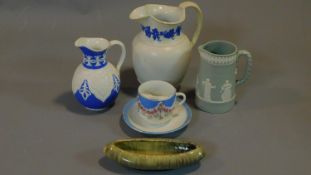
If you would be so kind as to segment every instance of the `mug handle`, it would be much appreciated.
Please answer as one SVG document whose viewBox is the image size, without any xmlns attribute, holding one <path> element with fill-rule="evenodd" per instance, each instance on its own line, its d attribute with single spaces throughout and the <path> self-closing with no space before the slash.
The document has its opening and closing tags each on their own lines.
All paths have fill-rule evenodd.
<svg viewBox="0 0 311 175">
<path fill-rule="evenodd" d="M 194 8 L 196 10 L 197 16 L 197 24 L 196 29 L 191 41 L 192 47 L 195 45 L 201 32 L 202 28 L 203 20 L 203 16 L 202 11 L 198 5 L 198 4 L 195 3 L 190 1 L 187 1 L 182 3 L 178 6 L 185 9 L 189 7 Z"/>
<path fill-rule="evenodd" d="M 119 72 L 120 72 L 121 67 L 124 62 L 126 54 L 126 49 L 124 44 L 120 41 L 116 40 L 112 40 L 111 42 L 110 40 L 110 46 L 117 45 L 119 45 L 121 48 L 121 55 L 118 63 L 117 64 L 116 68 L 118 71 Z"/>
<path fill-rule="evenodd" d="M 238 61 L 240 58 L 240 56 L 245 55 L 247 59 L 246 62 L 247 60 L 246 71 L 245 69 L 244 74 L 242 78 L 242 79 L 236 81 L 237 86 L 238 85 L 242 85 L 243 84 L 250 78 L 252 69 L 252 56 L 250 52 L 246 50 L 239 50 L 238 53 Z"/>
<path fill-rule="evenodd" d="M 185 103 L 186 99 L 186 95 L 184 93 L 178 92 L 176 94 L 177 97 L 182 97 L 182 101 L 178 103 L 180 104 L 178 105 L 183 105 Z"/>
</svg>

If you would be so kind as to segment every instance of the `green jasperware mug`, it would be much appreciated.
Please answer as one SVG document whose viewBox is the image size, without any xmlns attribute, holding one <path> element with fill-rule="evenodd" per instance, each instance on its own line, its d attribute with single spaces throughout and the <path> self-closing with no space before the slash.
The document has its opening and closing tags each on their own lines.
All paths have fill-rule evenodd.
<svg viewBox="0 0 311 175">
<path fill-rule="evenodd" d="M 195 102 L 198 107 L 204 111 L 215 114 L 227 112 L 231 110 L 235 103 L 236 95 L 236 87 L 240 85 L 245 83 L 249 78 L 251 74 L 252 64 L 252 57 L 249 51 L 243 50 L 238 50 L 237 46 L 231 42 L 219 40 L 216 40 L 205 43 L 198 48 L 201 58 L 198 75 L 196 81 L 196 97 Z M 238 61 L 243 54 L 247 60 L 247 62 L 244 74 L 241 80 L 237 80 L 237 72 L 238 74 L 237 65 Z"/>
</svg>

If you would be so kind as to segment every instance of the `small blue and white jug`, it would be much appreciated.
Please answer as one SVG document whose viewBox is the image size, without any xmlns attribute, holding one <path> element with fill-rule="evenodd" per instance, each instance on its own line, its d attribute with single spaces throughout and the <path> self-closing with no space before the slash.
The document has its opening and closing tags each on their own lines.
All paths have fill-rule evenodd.
<svg viewBox="0 0 311 175">
<path fill-rule="evenodd" d="M 77 68 L 74 74 L 72 82 L 72 90 L 74 95 L 79 102 L 86 108 L 90 110 L 98 111 L 103 110 L 113 104 L 117 97 L 119 93 L 120 87 L 120 69 L 124 61 L 126 55 L 126 51 L 125 47 L 123 43 L 117 40 L 109 41 L 103 38 L 80 38 L 75 42 L 75 46 L 80 48 L 83 53 L 83 61 Z M 113 45 L 117 45 L 121 46 L 122 51 L 121 56 L 116 68 L 110 63 L 106 61 L 107 49 Z"/>
</svg>

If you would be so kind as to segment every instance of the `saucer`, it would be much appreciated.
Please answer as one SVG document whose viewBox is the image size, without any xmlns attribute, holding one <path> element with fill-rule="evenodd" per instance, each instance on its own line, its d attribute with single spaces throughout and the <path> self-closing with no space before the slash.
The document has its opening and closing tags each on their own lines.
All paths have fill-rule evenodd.
<svg viewBox="0 0 311 175">
<path fill-rule="evenodd" d="M 135 98 L 136 99 L 132 99 L 124 106 L 123 110 L 123 114 L 122 118 L 125 123 L 131 128 L 136 131 L 145 134 L 156 135 L 167 134 L 175 132 L 187 126 L 190 122 L 192 118 L 192 113 L 190 107 L 185 103 L 182 105 L 176 104 L 176 105 L 173 111 L 175 114 L 170 121 L 166 125 L 159 127 L 154 128 L 152 127 L 148 127 L 144 126 L 139 123 L 139 116 L 137 104 L 137 99 Z"/>
</svg>

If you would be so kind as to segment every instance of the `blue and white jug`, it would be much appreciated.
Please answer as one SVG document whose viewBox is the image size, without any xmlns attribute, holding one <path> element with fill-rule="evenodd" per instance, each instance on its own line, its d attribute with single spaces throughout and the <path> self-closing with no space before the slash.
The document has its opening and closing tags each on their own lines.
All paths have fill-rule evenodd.
<svg viewBox="0 0 311 175">
<path fill-rule="evenodd" d="M 75 42 L 75 46 L 80 48 L 83 53 L 83 61 L 77 68 L 74 74 L 72 82 L 72 90 L 74 95 L 79 102 L 86 108 L 90 110 L 98 111 L 103 110 L 112 105 L 116 99 L 119 93 L 120 87 L 120 70 L 123 63 L 126 55 L 126 51 L 125 47 L 123 43 L 117 40 L 109 41 L 103 38 L 87 38 L 83 37 L 85 38 L 80 38 Z M 117 45 L 121 46 L 122 51 L 121 56 L 116 68 L 110 63 L 106 59 L 107 51 L 112 45 Z"/>
</svg>

